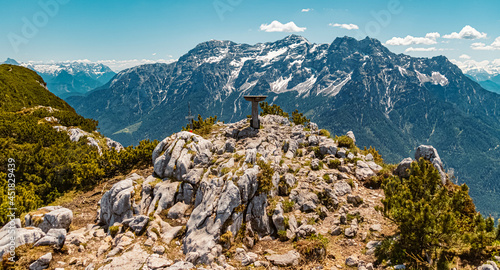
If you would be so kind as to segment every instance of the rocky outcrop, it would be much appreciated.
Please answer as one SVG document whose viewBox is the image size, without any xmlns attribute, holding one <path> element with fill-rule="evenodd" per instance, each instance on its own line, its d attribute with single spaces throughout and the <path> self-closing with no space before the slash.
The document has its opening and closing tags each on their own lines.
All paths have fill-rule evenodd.
<svg viewBox="0 0 500 270">
<path fill-rule="evenodd" d="M 446 174 L 444 171 L 443 164 L 436 149 L 432 146 L 428 145 L 420 145 L 416 150 L 415 155 L 415 159 L 418 161 L 421 157 L 425 159 L 430 161 L 438 171 L 440 175 L 443 186 L 445 184 L 447 179 Z"/>
<path fill-rule="evenodd" d="M 11 242 L 13 235 L 15 238 L 14 247 L 18 247 L 27 244 L 32 244 L 36 242 L 40 239 L 46 235 L 40 228 L 30 227 L 22 228 L 20 219 L 14 219 L 9 222 L 3 226 L 0 230 L 0 259 L 6 253 L 10 253 L 12 244 Z"/>
<path fill-rule="evenodd" d="M 193 166 L 199 164 L 205 164 L 210 161 L 212 154 L 212 143 L 209 141 L 196 134 L 184 131 L 175 134 L 160 142 L 156 147 L 153 153 L 154 172 L 161 178 L 166 178 L 171 177 L 181 181 L 183 180 L 183 176 L 189 173 Z M 192 158 L 195 162 L 191 162 Z"/>
<path fill-rule="evenodd" d="M 28 213 L 25 217 L 25 225 L 29 227 L 30 226 L 37 226 L 45 233 L 52 229 L 61 229 L 69 230 L 71 224 L 73 219 L 73 213 L 70 209 L 64 208 L 60 206 L 46 206 L 48 207 L 43 207 L 34 212 Z"/>
<path fill-rule="evenodd" d="M 134 212 L 138 212 L 139 208 L 133 200 L 135 192 L 134 187 L 136 181 L 143 178 L 138 175 L 134 174 L 128 178 L 113 185 L 111 189 L 104 194 L 100 201 L 100 209 L 98 219 L 98 223 L 102 225 L 106 228 L 115 224 L 116 223 L 120 223 L 125 220 L 133 217 Z"/>
</svg>

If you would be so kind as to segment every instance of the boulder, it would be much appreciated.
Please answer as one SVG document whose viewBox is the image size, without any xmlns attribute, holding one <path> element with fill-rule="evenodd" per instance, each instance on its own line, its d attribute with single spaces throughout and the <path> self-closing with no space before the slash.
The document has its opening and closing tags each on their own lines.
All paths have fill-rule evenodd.
<svg viewBox="0 0 500 270">
<path fill-rule="evenodd" d="M 398 165 L 396 169 L 394 170 L 394 174 L 399 176 L 403 178 L 408 178 L 410 175 L 409 171 L 408 171 L 411 167 L 412 162 L 413 162 L 412 158 L 408 157 L 408 158 L 403 159 Z"/>
<path fill-rule="evenodd" d="M 282 204 L 280 203 L 279 202 L 273 212 L 272 219 L 273 222 L 275 226 L 278 231 L 284 231 L 285 229 L 284 216 L 284 212 L 282 208 Z"/>
<path fill-rule="evenodd" d="M 356 139 L 354 133 L 352 131 L 348 131 L 346 135 L 348 137 L 352 139 L 354 144 L 356 143 Z"/>
<path fill-rule="evenodd" d="M 267 196 L 265 193 L 261 193 L 253 198 L 249 204 L 248 204 L 246 213 L 247 227 L 257 234 L 261 238 L 272 233 L 269 217 L 267 214 L 266 209 L 268 204 L 267 201 Z"/>
<path fill-rule="evenodd" d="M 225 181 L 221 178 L 203 179 L 197 192 L 195 207 L 186 225 L 186 235 L 183 241 L 183 250 L 186 255 L 186 260 L 196 264 L 203 263 L 210 264 L 214 259 L 220 255 L 217 245 L 223 226 L 233 214 L 234 209 L 241 204 L 241 200 L 240 191 L 232 181 Z"/>
<path fill-rule="evenodd" d="M 32 244 L 36 242 L 41 238 L 45 236 L 45 233 L 39 228 L 29 227 L 25 228 L 21 228 L 21 223 L 19 219 L 14 219 L 9 222 L 3 226 L 0 230 L 0 260 L 2 259 L 4 254 L 10 252 L 11 242 L 11 237 L 15 234 L 15 248 L 27 244 Z"/>
<path fill-rule="evenodd" d="M 342 180 L 337 182 L 334 185 L 334 191 L 336 196 L 343 196 L 352 192 L 352 189 L 350 185 L 346 182 Z"/>
<path fill-rule="evenodd" d="M 481 270 L 499 270 L 498 266 L 497 265 L 494 261 L 487 261 L 486 264 L 481 265 L 478 269 Z"/>
<path fill-rule="evenodd" d="M 185 212 L 188 210 L 189 207 L 190 206 L 182 202 L 179 202 L 172 206 L 168 212 L 167 217 L 167 218 L 176 219 L 184 217 Z"/>
<path fill-rule="evenodd" d="M 319 201 L 318 196 L 314 193 L 310 191 L 306 188 L 302 188 L 298 187 L 300 188 L 293 189 L 290 194 L 290 200 L 294 201 L 300 208 L 300 210 L 306 212 L 310 212 L 315 210 Z"/>
<path fill-rule="evenodd" d="M 137 235 L 142 234 L 146 228 L 149 222 L 149 217 L 144 215 L 139 215 L 132 218 L 123 221 L 123 224 L 127 226 Z"/>
<path fill-rule="evenodd" d="M 346 259 L 345 263 L 346 265 L 351 267 L 356 266 L 358 265 L 359 261 L 358 257 L 356 255 L 352 255 L 347 258 Z"/>
<path fill-rule="evenodd" d="M 188 270 L 195 269 L 195 267 L 192 263 L 184 261 L 179 261 L 169 267 L 165 268 L 165 270 Z"/>
<path fill-rule="evenodd" d="M 58 249 L 62 248 L 64 244 L 66 237 L 66 229 L 50 229 L 46 235 L 37 241 L 34 245 L 35 246 L 54 246 Z"/>
<path fill-rule="evenodd" d="M 119 152 L 125 148 L 120 143 L 115 141 L 111 139 L 106 137 L 106 144 L 109 149 L 113 149 L 118 152 Z"/>
<path fill-rule="evenodd" d="M 163 258 L 162 258 L 156 254 L 156 257 L 155 255 L 151 255 L 147 260 L 146 265 L 147 265 L 147 269 L 154 270 L 159 269 L 163 269 L 173 264 L 173 261 Z"/>
<path fill-rule="evenodd" d="M 357 166 L 355 171 L 356 177 L 360 180 L 366 180 L 370 178 L 371 177 L 376 176 L 376 172 L 375 174 L 374 172 L 367 163 L 361 160 L 358 160 L 357 162 Z M 377 166 L 379 165 L 374 164 Z"/>
<path fill-rule="evenodd" d="M 252 149 L 247 149 L 245 155 L 245 163 L 248 163 L 255 164 L 257 157 L 256 158 L 257 151 L 258 150 L 254 148 Z"/>
<path fill-rule="evenodd" d="M 420 145 L 416 150 L 415 155 L 415 159 L 418 161 L 421 157 L 425 159 L 430 161 L 438 171 L 440 175 L 441 179 L 443 185 L 446 184 L 446 174 L 444 171 L 443 164 L 439 156 L 437 151 L 433 146 L 427 145 Z"/>
<path fill-rule="evenodd" d="M 116 222 L 120 223 L 126 219 L 132 218 L 134 213 L 133 210 L 134 184 L 134 177 L 139 175 L 132 175 L 132 176 L 113 185 L 112 188 L 103 195 L 100 201 L 100 210 L 98 219 L 98 223 L 105 226 L 107 228 L 112 225 Z"/>
<path fill-rule="evenodd" d="M 159 214 L 165 209 L 172 207 L 175 203 L 176 194 L 179 188 L 180 182 L 173 182 L 165 181 L 159 183 L 154 187 L 153 196 L 148 208 L 147 215 L 149 215 L 152 213 Z"/>
<path fill-rule="evenodd" d="M 318 136 L 314 135 L 310 135 L 312 136 L 309 136 L 307 140 L 308 140 L 308 144 L 311 146 L 318 146 L 319 142 L 319 140 Z"/>
<path fill-rule="evenodd" d="M 146 262 L 147 258 L 150 256 L 147 251 L 141 248 L 141 244 L 137 243 L 129 250 L 125 252 L 119 256 L 113 257 L 110 262 L 100 267 L 99 270 L 115 270 L 113 269 L 130 270 L 141 269 Z"/>
<path fill-rule="evenodd" d="M 258 186 L 257 176 L 259 172 L 259 168 L 258 167 L 254 167 L 254 168 L 247 169 L 241 177 L 239 177 L 237 184 L 241 194 L 241 199 L 243 203 L 248 203 L 254 196 L 257 190 Z"/>
<path fill-rule="evenodd" d="M 198 135 L 187 131 L 183 131 L 168 137 L 158 144 L 154 150 L 152 155 L 155 173 L 161 178 L 173 177 L 181 182 L 183 175 L 187 174 L 194 166 L 194 159 L 198 163 L 204 163 L 210 160 L 212 153 L 211 151 L 213 146 L 211 142 Z"/>
<path fill-rule="evenodd" d="M 329 139 L 325 141 L 319 143 L 319 151 L 321 155 L 331 155 L 335 156 L 337 153 L 337 146 L 333 140 Z"/>
<path fill-rule="evenodd" d="M 362 196 L 356 195 L 348 195 L 347 198 L 347 202 L 352 204 L 356 206 L 360 205 L 363 201 L 364 200 L 360 197 Z"/>
<path fill-rule="evenodd" d="M 282 267 L 297 266 L 299 263 L 300 255 L 297 251 L 293 250 L 287 253 L 279 255 L 280 254 L 275 254 L 266 256 L 266 259 L 276 266 Z"/>
<path fill-rule="evenodd" d="M 37 209 L 35 212 L 28 213 L 25 217 L 25 223 L 27 227 L 32 226 L 36 226 L 40 228 L 46 234 L 50 229 L 54 228 L 56 229 L 60 228 L 68 230 L 72 222 L 73 218 L 73 213 L 70 209 L 64 208 L 60 206 L 48 206 Z"/>
<path fill-rule="evenodd" d="M 52 253 L 48 253 L 42 256 L 30 265 L 29 268 L 31 270 L 40 270 L 48 268 L 50 263 L 52 260 Z"/>
</svg>

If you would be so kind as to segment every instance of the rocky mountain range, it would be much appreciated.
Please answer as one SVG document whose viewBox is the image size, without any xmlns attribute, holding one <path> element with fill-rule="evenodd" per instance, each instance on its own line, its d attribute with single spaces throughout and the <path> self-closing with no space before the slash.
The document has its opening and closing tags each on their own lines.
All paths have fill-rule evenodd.
<svg viewBox="0 0 500 270">
<path fill-rule="evenodd" d="M 105 65 L 88 61 L 71 61 L 55 63 L 37 63 L 33 62 L 23 63 L 19 63 L 13 59 L 9 58 L 3 63 L 23 66 L 35 71 L 42 77 L 47 84 L 48 89 L 53 93 L 62 98 L 66 98 L 73 95 L 82 95 L 92 90 L 105 84 L 117 74 Z"/>
<path fill-rule="evenodd" d="M 120 72 L 113 80 L 85 96 L 71 98 L 67 101 L 82 115 L 99 120 L 101 131 L 106 135 L 126 145 L 134 144 L 144 138 L 157 139 L 176 131 L 186 123 L 184 119 L 189 101 L 194 113 L 204 116 L 217 115 L 221 121 L 231 121 L 246 116 L 250 111 L 250 104 L 243 99 L 243 95 L 266 94 L 268 102 L 278 104 L 287 112 L 299 108 L 311 119 L 334 133 L 344 133 L 351 129 L 356 133 L 361 146 L 373 146 L 380 150 L 388 162 L 396 162 L 412 153 L 418 144 L 431 144 L 441 151 L 447 169 L 453 169 L 459 182 L 467 182 L 480 210 L 498 216 L 498 209 L 491 204 L 500 198 L 499 172 L 500 137 L 499 96 L 485 89 L 462 73 L 460 69 L 445 57 L 417 58 L 391 52 L 377 40 L 369 38 L 358 40 L 349 37 L 337 38 L 330 44 L 314 44 L 299 36 L 292 35 L 278 41 L 252 45 L 213 40 L 199 44 L 174 63 L 137 66 Z"/>
</svg>

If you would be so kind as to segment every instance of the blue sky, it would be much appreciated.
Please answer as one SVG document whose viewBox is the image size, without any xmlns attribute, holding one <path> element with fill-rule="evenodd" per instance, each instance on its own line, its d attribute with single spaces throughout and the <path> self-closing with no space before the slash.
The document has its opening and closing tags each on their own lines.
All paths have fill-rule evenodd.
<svg viewBox="0 0 500 270">
<path fill-rule="evenodd" d="M 378 39 L 394 52 L 426 57 L 441 55 L 461 61 L 493 61 L 500 58 L 500 1 L 472 0 L 465 1 L 433 0 L 355 0 L 351 1 L 321 0 L 300 1 L 296 0 L 185 0 L 181 1 L 79 0 L 41 0 L 37 1 L 3 1 L 0 13 L 0 60 L 10 57 L 22 62 L 33 61 L 59 61 L 85 59 L 92 61 L 107 60 L 112 66 L 114 62 L 132 63 L 144 61 L 167 61 L 176 59 L 201 42 L 213 39 L 219 39 L 251 44 L 278 40 L 292 33 L 301 35 L 314 43 L 330 43 L 338 36 L 352 36 L 359 39 L 368 35 Z M 284 32 L 267 32 L 271 30 Z"/>
</svg>

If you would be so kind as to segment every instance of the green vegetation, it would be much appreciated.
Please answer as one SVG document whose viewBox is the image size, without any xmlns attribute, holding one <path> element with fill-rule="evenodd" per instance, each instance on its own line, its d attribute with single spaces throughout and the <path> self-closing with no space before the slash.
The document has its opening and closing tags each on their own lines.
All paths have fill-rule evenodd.
<svg viewBox="0 0 500 270">
<path fill-rule="evenodd" d="M 288 198 L 286 199 L 282 202 L 282 206 L 284 213 L 288 213 L 294 210 L 293 209 L 293 208 L 295 204 L 295 202 L 290 200 Z"/>
<path fill-rule="evenodd" d="M 210 134 L 212 132 L 213 126 L 217 121 L 217 116 L 209 117 L 205 119 L 204 119 L 198 114 L 197 120 L 193 120 L 193 126 L 191 131 L 191 126 L 182 127 L 183 132 L 184 131 L 190 131 L 201 136 L 205 136 Z"/>
<path fill-rule="evenodd" d="M 120 228 L 119 226 L 111 226 L 108 228 L 109 234 L 113 237 L 115 237 L 117 234 Z"/>
<path fill-rule="evenodd" d="M 288 118 L 289 116 L 289 114 L 283 111 L 279 105 L 273 104 L 272 106 L 270 105 L 266 102 L 262 102 L 259 104 L 262 111 L 260 114 L 261 116 L 270 115 L 275 115 L 282 116 Z"/>
<path fill-rule="evenodd" d="M 356 147 L 354 143 L 353 139 L 345 135 L 341 136 L 336 138 L 339 147 L 345 147 L 351 149 L 357 148 Z"/>
<path fill-rule="evenodd" d="M 321 129 L 319 132 L 319 135 L 322 136 L 331 137 L 330 133 L 329 131 L 325 129 Z"/>
<path fill-rule="evenodd" d="M 310 119 L 307 119 L 304 115 L 303 117 L 303 113 L 299 113 L 298 110 L 296 110 L 292 112 L 292 116 L 291 120 L 294 124 L 299 125 L 304 125 L 310 122 Z"/>
<path fill-rule="evenodd" d="M 67 104 L 40 85 L 44 81 L 35 73 L 25 68 L 6 65 L 0 65 L 0 85 L 2 98 L 0 101 L 0 185 L 7 187 L 8 159 L 14 159 L 16 166 L 14 172 L 16 183 L 16 195 L 14 201 L 17 208 L 17 216 L 52 202 L 66 192 L 74 190 L 89 189 L 103 179 L 130 172 L 134 168 L 150 164 L 152 151 L 158 142 L 143 141 L 136 147 L 130 146 L 119 152 L 106 150 L 102 135 L 96 132 L 97 121 L 80 116 Z M 42 120 L 46 117 L 56 117 L 59 121 L 58 125 L 77 127 L 91 133 L 105 151 L 100 156 L 96 148 L 89 146 L 85 137 L 76 142 L 72 142 L 65 131 L 59 132 L 52 127 L 53 123 Z M 0 189 L 0 224 L 4 224 L 7 220 L 9 200 L 6 189 Z"/>
<path fill-rule="evenodd" d="M 338 169 L 341 164 L 341 161 L 339 159 L 335 158 L 336 159 L 330 159 L 328 162 L 328 167 L 332 169 Z"/>
<path fill-rule="evenodd" d="M 475 207 L 468 193 L 468 188 L 465 184 L 461 186 L 450 184 L 443 186 L 438 172 L 430 162 L 421 159 L 411 165 L 411 176 L 407 179 L 403 179 L 393 176 L 384 180 L 383 187 L 386 198 L 382 201 L 384 206 L 384 214 L 398 226 L 398 238 L 387 238 L 377 250 L 376 255 L 380 261 L 390 259 L 393 264 L 404 263 L 411 269 L 446 269 L 446 265 L 456 257 L 463 259 L 475 258 L 479 260 L 487 259 L 490 255 L 489 249 L 495 239 L 495 231 L 492 218 L 485 219 L 475 211 Z"/>
<path fill-rule="evenodd" d="M 328 239 L 320 234 L 313 234 L 306 239 L 300 240 L 295 244 L 295 249 L 301 254 L 305 261 L 322 261 L 326 256 L 327 251 Z"/>
<path fill-rule="evenodd" d="M 269 163 L 264 162 L 264 161 L 260 159 L 256 162 L 260 169 L 257 178 L 259 184 L 257 193 L 268 193 L 272 188 L 273 187 L 272 178 L 274 174 L 274 171 L 271 167 L 270 161 Z"/>
<path fill-rule="evenodd" d="M 366 147 L 365 145 L 364 150 L 361 151 L 363 155 L 373 154 L 372 155 L 374 159 L 374 162 L 378 164 L 383 164 L 384 161 L 382 157 L 376 149 L 371 146 L 370 147 L 368 150 Z"/>
</svg>

